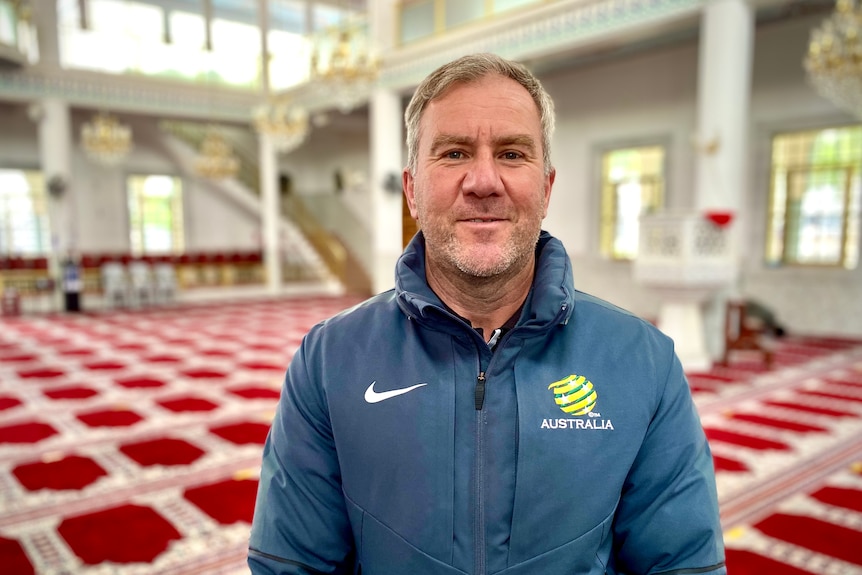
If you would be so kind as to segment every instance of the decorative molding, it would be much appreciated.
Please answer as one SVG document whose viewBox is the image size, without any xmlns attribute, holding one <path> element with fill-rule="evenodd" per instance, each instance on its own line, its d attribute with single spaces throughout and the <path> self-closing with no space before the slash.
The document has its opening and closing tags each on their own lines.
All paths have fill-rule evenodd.
<svg viewBox="0 0 862 575">
<path fill-rule="evenodd" d="M 419 41 L 397 50 L 383 60 L 379 85 L 391 89 L 402 89 L 414 86 L 426 75 L 437 67 L 462 55 L 479 52 L 492 52 L 517 60 L 527 60 L 565 51 L 585 50 L 599 41 L 632 33 L 643 28 L 660 29 L 697 17 L 708 0 L 601 0 L 594 2 L 560 0 L 510 18 L 501 18 L 483 25 L 479 34 L 476 27 L 469 27 L 461 32 L 457 31 L 424 41 Z"/>
<path fill-rule="evenodd" d="M 0 71 L 0 98 L 9 100 L 32 101 L 50 97 L 62 98 L 71 105 L 87 108 L 148 113 L 164 117 L 179 117 L 216 120 L 231 122 L 251 122 L 253 107 L 260 103 L 260 96 L 252 91 L 245 94 L 223 89 L 206 88 L 198 86 L 169 86 L 137 75 L 132 79 L 110 75 L 81 77 L 69 72 L 44 73 L 34 68 L 23 72 Z"/>
</svg>

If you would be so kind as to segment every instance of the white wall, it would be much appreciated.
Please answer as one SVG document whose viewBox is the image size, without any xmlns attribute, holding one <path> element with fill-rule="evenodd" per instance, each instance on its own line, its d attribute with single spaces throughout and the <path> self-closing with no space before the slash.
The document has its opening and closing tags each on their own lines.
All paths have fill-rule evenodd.
<svg viewBox="0 0 862 575">
<path fill-rule="evenodd" d="M 91 114 L 72 112 L 73 125 L 70 184 L 66 194 L 75 211 L 72 227 L 73 244 L 79 252 L 122 252 L 130 249 L 126 201 L 125 177 L 135 173 L 162 173 L 182 177 L 184 189 L 184 216 L 187 251 L 205 251 L 260 248 L 260 217 L 232 200 L 229 194 L 222 193 L 218 186 L 196 176 L 174 157 L 161 141 L 165 136 L 159 132 L 155 119 L 134 117 L 128 121 L 133 130 L 134 148 L 129 157 L 116 166 L 99 165 L 87 158 L 78 144 L 79 127 Z M 0 166 L 20 168 L 38 169 L 40 164 L 37 125 L 28 118 L 25 104 L 1 104 L 0 109 Z"/>
<path fill-rule="evenodd" d="M 685 44 L 660 49 L 621 60 L 615 60 L 552 75 L 541 79 L 554 100 L 557 113 L 557 129 L 552 145 L 554 163 L 557 173 L 548 216 L 544 227 L 563 241 L 572 258 L 577 288 L 609 300 L 636 313 L 655 317 L 659 302 L 657 296 L 633 282 L 630 263 L 606 260 L 599 253 L 599 234 L 601 154 L 606 148 L 658 142 L 668 145 L 668 178 L 666 196 L 669 206 L 686 206 L 692 196 L 694 158 L 688 142 L 694 125 L 696 107 L 697 45 Z"/>
<path fill-rule="evenodd" d="M 542 81 L 555 100 L 558 118 L 552 158 L 559 171 L 545 227 L 565 243 L 573 259 L 576 287 L 609 300 L 646 317 L 656 317 L 659 302 L 655 294 L 634 283 L 630 263 L 606 261 L 598 254 L 600 151 L 609 145 L 625 145 L 656 139 L 669 145 L 668 204 L 671 208 L 694 206 L 695 156 L 689 140 L 695 125 L 697 98 L 697 45 L 695 41 L 617 60 L 548 75 Z M 792 332 L 862 336 L 862 270 L 766 269 L 762 262 L 769 186 L 770 138 L 777 131 L 853 122 L 814 92 L 806 81 L 801 63 L 811 30 L 823 17 L 817 17 L 762 26 L 757 31 L 753 67 L 749 188 L 743 192 L 743 208 L 738 221 L 743 239 L 741 292 L 772 306 Z"/>
</svg>

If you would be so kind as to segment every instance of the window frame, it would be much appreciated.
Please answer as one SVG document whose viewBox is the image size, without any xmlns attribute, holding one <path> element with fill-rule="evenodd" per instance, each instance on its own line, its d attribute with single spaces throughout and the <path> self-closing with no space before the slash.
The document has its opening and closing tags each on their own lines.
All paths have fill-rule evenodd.
<svg viewBox="0 0 862 575">
<path fill-rule="evenodd" d="M 806 164 L 793 160 L 776 164 L 776 141 L 783 136 L 793 137 L 808 133 L 823 133 L 830 130 L 849 129 L 862 130 L 862 123 L 835 122 L 836 123 L 809 125 L 794 128 L 776 129 L 769 136 L 768 142 L 767 167 L 769 175 L 765 215 L 763 254 L 764 263 L 770 267 L 849 270 L 859 268 L 859 244 L 862 240 L 860 229 L 862 225 L 862 213 L 856 213 L 856 238 L 852 237 L 851 225 L 854 217 L 851 211 L 853 204 L 853 181 L 862 182 L 862 154 L 855 163 L 840 160 L 830 163 L 819 164 L 811 160 L 809 150 Z M 790 226 L 791 200 L 791 179 L 798 174 L 824 171 L 835 172 L 845 171 L 847 175 L 841 187 L 842 205 L 838 258 L 834 261 L 800 261 L 800 257 L 791 255 L 787 247 L 794 227 Z M 855 260 L 848 262 L 848 248 L 853 240 L 857 242 Z M 801 218 L 797 216 L 795 229 L 799 232 Z M 776 197 L 783 191 L 783 202 Z M 815 134 L 811 139 L 812 145 L 819 135 Z M 861 187 L 857 193 L 862 195 L 862 184 L 856 184 Z"/>
<path fill-rule="evenodd" d="M 606 204 L 606 187 L 611 183 L 605 180 L 605 158 L 613 152 L 649 148 L 660 148 L 663 155 L 661 161 L 661 181 L 657 206 L 653 209 L 660 210 L 665 209 L 669 204 L 670 193 L 669 176 L 671 141 L 669 137 L 656 136 L 632 140 L 619 141 L 605 144 L 596 148 L 596 174 L 595 187 L 598 191 L 597 220 L 598 229 L 594 236 L 598 242 L 597 251 L 603 259 L 616 262 L 631 262 L 638 257 L 636 253 L 632 256 L 614 254 L 613 243 L 618 223 L 614 214 L 610 233 L 606 231 L 606 220 L 609 208 Z M 616 198 L 611 205 L 616 206 Z M 617 214 L 614 208 L 611 213 Z"/>
<path fill-rule="evenodd" d="M 41 203 L 44 213 L 39 214 L 38 210 L 34 210 L 29 220 L 35 224 L 33 231 L 37 246 L 35 250 L 16 250 L 12 229 L 20 229 L 21 225 L 17 227 L 10 226 L 8 231 L 3 225 L 2 233 L 9 234 L 10 244 L 6 245 L 5 240 L 0 246 L 0 255 L 29 256 L 41 256 L 50 252 L 52 240 L 51 197 L 48 187 L 48 180 L 39 168 L 12 166 L 0 166 L 0 170 L 8 172 L 21 172 L 27 180 L 35 176 L 41 185 L 41 189 L 30 189 L 28 194 L 33 204 Z"/>
<path fill-rule="evenodd" d="M 184 252 L 187 244 L 185 215 L 186 211 L 186 183 L 180 175 L 166 173 L 154 173 L 133 172 L 125 174 L 124 178 L 125 184 L 126 210 L 128 226 L 128 236 L 130 253 L 136 257 L 166 255 L 176 255 Z M 146 226 L 144 203 L 143 181 L 148 177 L 152 176 L 169 178 L 179 186 L 179 192 L 174 194 L 170 201 L 172 214 L 170 235 L 171 239 L 171 246 L 167 250 L 148 248 L 146 244 L 146 234 L 144 230 Z M 132 212 L 132 202 L 139 204 L 141 216 L 141 224 L 137 224 Z M 134 178 L 141 178 L 140 193 L 131 186 Z"/>
</svg>

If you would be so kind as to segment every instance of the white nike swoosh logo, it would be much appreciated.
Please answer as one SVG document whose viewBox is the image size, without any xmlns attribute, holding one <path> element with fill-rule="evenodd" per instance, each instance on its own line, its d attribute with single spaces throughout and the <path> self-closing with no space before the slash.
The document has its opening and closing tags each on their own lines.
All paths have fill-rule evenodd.
<svg viewBox="0 0 862 575">
<path fill-rule="evenodd" d="M 381 392 L 376 392 L 374 389 L 375 381 L 366 389 L 364 397 L 366 402 L 371 404 L 376 403 L 405 394 L 416 389 L 427 385 L 426 383 L 418 384 L 410 387 Z"/>
</svg>

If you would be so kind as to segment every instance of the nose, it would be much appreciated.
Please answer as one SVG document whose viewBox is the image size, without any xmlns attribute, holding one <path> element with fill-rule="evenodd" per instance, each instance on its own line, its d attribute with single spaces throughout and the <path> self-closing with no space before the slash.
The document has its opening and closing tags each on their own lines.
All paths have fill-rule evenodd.
<svg viewBox="0 0 862 575">
<path fill-rule="evenodd" d="M 471 194 L 482 197 L 503 193 L 503 184 L 499 169 L 492 154 L 488 153 L 480 153 L 475 156 L 467 166 L 467 171 L 462 182 L 462 191 L 466 194 Z"/>
</svg>

